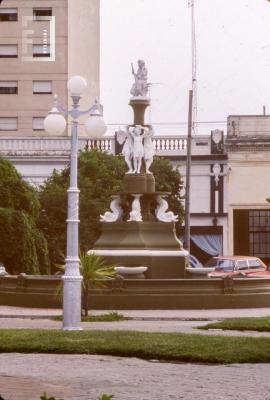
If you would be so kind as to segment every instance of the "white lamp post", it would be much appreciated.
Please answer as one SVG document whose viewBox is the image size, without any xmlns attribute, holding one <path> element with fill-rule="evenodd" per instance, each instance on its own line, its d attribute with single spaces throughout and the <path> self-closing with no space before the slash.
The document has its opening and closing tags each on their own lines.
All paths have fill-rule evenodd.
<svg viewBox="0 0 270 400">
<path fill-rule="evenodd" d="M 63 330 L 81 330 L 81 283 L 82 279 L 79 268 L 79 240 L 78 236 L 79 214 L 79 190 L 77 186 L 77 169 L 78 125 L 78 118 L 82 115 L 90 113 L 90 116 L 85 125 L 88 133 L 95 139 L 99 139 L 105 133 L 106 129 L 102 114 L 102 106 L 96 103 L 86 111 L 79 111 L 79 102 L 81 98 L 81 93 L 87 88 L 87 83 L 85 79 L 79 76 L 74 76 L 68 82 L 67 86 L 71 94 L 72 102 L 72 109 L 67 111 L 58 103 L 57 96 L 54 97 L 54 105 L 44 121 L 45 130 L 50 134 L 56 135 L 63 133 L 66 127 L 66 121 L 62 114 L 71 116 L 72 120 L 71 125 L 71 145 L 70 168 L 70 185 L 68 191 L 67 245 L 65 272 L 63 276 Z"/>
</svg>

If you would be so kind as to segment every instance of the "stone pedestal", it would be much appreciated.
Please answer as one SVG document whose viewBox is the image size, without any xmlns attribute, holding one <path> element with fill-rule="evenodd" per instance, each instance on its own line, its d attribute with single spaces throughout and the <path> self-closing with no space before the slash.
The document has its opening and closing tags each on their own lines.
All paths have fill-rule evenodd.
<svg viewBox="0 0 270 400">
<path fill-rule="evenodd" d="M 155 180 L 153 174 L 148 174 L 142 173 L 140 174 L 125 174 L 123 181 L 123 192 L 128 194 L 132 194 L 136 193 L 137 194 L 154 193 L 155 191 Z"/>
<path fill-rule="evenodd" d="M 89 252 L 102 256 L 109 262 L 115 265 L 136 266 L 147 266 L 146 278 L 157 279 L 173 279 L 185 277 L 185 272 L 187 252 L 183 250 L 181 242 L 176 237 L 174 223 L 167 223 L 155 221 L 150 222 L 124 222 L 102 223 L 102 234 L 95 244 L 94 248 Z"/>
<path fill-rule="evenodd" d="M 144 116 L 146 108 L 150 105 L 150 99 L 146 98 L 132 98 L 129 103 L 129 105 L 133 108 L 134 116 L 134 125 L 144 125 Z"/>
</svg>

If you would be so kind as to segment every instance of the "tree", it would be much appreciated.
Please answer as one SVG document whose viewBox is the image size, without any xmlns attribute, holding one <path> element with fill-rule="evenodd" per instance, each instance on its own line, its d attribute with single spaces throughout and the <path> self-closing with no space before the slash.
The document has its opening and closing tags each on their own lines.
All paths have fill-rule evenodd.
<svg viewBox="0 0 270 400">
<path fill-rule="evenodd" d="M 123 177 L 126 171 L 125 163 L 122 156 L 114 156 L 94 149 L 90 151 L 85 150 L 79 154 L 78 165 L 78 184 L 80 191 L 80 202 L 79 206 L 80 214 L 79 234 L 80 246 L 82 252 L 89 250 L 100 235 L 100 226 L 99 216 L 107 210 L 110 203 L 110 196 L 121 189 Z M 40 200 L 42 207 L 38 226 L 41 228 L 48 242 L 50 258 L 53 265 L 61 264 L 66 246 L 67 190 L 69 183 L 69 177 L 70 171 L 68 167 L 60 172 L 54 171 L 52 175 L 44 184 L 40 192 Z M 156 190 L 173 192 L 168 202 L 172 211 L 179 215 L 181 221 L 183 212 L 182 201 L 179 192 L 182 186 L 181 176 L 177 170 L 174 170 L 169 161 L 159 157 L 155 157 L 152 168 L 156 179 Z"/>
<path fill-rule="evenodd" d="M 5 266 L 8 272 L 12 274 L 17 274 L 21 272 L 25 272 L 31 274 L 40 273 L 47 273 L 49 264 L 47 244 L 43 234 L 37 229 L 36 224 L 40 206 L 37 194 L 34 188 L 24 181 L 13 165 L 7 160 L 0 158 L 0 260 Z"/>
</svg>

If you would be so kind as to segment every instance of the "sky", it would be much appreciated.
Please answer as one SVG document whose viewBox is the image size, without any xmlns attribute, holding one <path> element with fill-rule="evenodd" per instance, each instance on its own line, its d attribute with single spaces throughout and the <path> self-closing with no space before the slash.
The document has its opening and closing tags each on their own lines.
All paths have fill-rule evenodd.
<svg viewBox="0 0 270 400">
<path fill-rule="evenodd" d="M 146 121 L 156 125 L 156 133 L 186 134 L 188 110 L 188 93 L 192 83 L 191 62 L 191 14 L 188 0 L 122 0 L 101 0 L 101 100 L 104 106 L 104 115 L 107 123 L 122 127 L 128 123 L 132 123 L 132 112 L 128 105 L 133 78 L 131 72 L 131 63 L 137 64 L 137 59 L 144 59 L 148 70 L 148 81 L 152 84 L 150 94 L 152 101 L 146 116 Z M 270 3 L 266 0 L 194 0 L 197 58 L 197 117 L 198 125 L 197 134 L 209 134 L 211 129 L 222 128 L 226 130 L 226 120 L 228 115 L 237 114 L 262 114 L 264 104 L 270 115 Z"/>
</svg>

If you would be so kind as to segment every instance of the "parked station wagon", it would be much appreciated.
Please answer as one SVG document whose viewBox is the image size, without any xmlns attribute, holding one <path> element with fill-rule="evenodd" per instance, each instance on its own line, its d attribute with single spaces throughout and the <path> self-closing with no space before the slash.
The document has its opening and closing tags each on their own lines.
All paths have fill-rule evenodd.
<svg viewBox="0 0 270 400">
<path fill-rule="evenodd" d="M 214 257 L 209 260 L 206 266 L 210 267 L 214 267 L 214 271 L 208 274 L 208 277 L 214 278 L 218 277 L 235 276 L 248 276 L 257 273 L 261 273 L 259 272 L 265 273 L 267 269 L 266 265 L 257 257 L 241 256 L 234 256 L 228 257 Z"/>
</svg>

